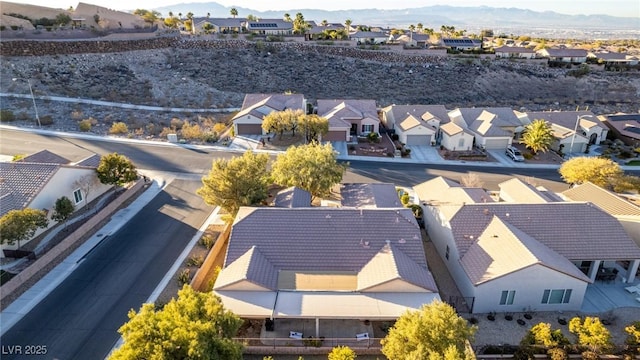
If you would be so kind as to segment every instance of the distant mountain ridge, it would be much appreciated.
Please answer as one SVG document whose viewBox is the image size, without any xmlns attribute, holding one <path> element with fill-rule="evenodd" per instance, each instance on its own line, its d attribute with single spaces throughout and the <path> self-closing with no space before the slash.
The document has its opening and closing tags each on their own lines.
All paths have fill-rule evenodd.
<svg viewBox="0 0 640 360">
<path fill-rule="evenodd" d="M 318 23 L 324 20 L 333 23 L 343 23 L 347 19 L 351 19 L 354 24 L 366 24 L 371 26 L 394 27 L 407 27 L 411 24 L 422 23 L 424 27 L 439 30 L 441 25 L 452 25 L 459 29 L 477 30 L 482 28 L 505 29 L 571 29 L 592 31 L 603 30 L 611 31 L 620 30 L 640 30 L 640 18 L 617 17 L 606 15 L 567 15 L 550 11 L 540 12 L 516 8 L 497 8 L 485 6 L 469 7 L 461 7 L 445 5 L 435 5 L 416 8 L 391 10 L 373 9 L 338 10 L 331 11 L 316 9 L 296 9 L 273 11 L 261 11 L 235 6 L 239 17 L 244 17 L 252 15 L 262 18 L 282 18 L 285 13 L 289 13 L 293 18 L 298 11 L 303 14 L 306 20 L 313 20 Z M 171 11 L 175 14 L 192 12 L 196 17 L 205 16 L 208 12 L 213 18 L 230 17 L 230 8 L 214 2 L 207 3 L 182 3 L 153 9 L 161 12 L 164 17 Z"/>
</svg>

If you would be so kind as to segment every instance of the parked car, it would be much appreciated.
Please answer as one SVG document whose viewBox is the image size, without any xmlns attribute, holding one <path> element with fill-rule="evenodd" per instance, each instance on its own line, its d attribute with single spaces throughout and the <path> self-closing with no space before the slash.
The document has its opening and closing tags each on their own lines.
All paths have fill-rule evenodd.
<svg viewBox="0 0 640 360">
<path fill-rule="evenodd" d="M 511 146 L 506 149 L 506 155 L 510 157 L 513 161 L 519 162 L 523 162 L 525 160 L 522 154 L 519 150 L 512 146 Z"/>
</svg>

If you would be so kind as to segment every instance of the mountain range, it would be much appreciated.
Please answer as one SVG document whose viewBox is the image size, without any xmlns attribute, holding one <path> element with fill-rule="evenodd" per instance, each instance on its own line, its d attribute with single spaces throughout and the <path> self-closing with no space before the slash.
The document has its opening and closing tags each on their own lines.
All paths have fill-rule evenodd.
<svg viewBox="0 0 640 360">
<path fill-rule="evenodd" d="M 555 30 L 563 33 L 575 31 L 585 31 L 591 33 L 625 31 L 640 35 L 640 18 L 617 17 L 606 15 L 570 15 L 547 11 L 543 12 L 514 8 L 499 8 L 483 6 L 471 7 L 462 7 L 443 5 L 430 6 L 392 10 L 371 9 L 339 10 L 332 11 L 317 9 L 291 9 L 287 11 L 260 11 L 236 6 L 239 18 L 253 15 L 259 18 L 283 18 L 285 12 L 294 17 L 298 13 L 302 13 L 305 19 L 319 22 L 326 20 L 331 23 L 344 23 L 346 19 L 351 19 L 353 24 L 365 24 L 369 26 L 394 27 L 406 28 L 411 24 L 422 23 L 425 28 L 432 28 L 438 31 L 441 25 L 451 25 L 459 29 L 474 31 L 487 28 L 495 31 L 507 33 L 520 30 L 543 31 Z M 206 3 L 180 3 L 173 5 L 154 8 L 165 16 L 171 11 L 175 14 L 192 12 L 196 17 L 209 15 L 215 18 L 230 17 L 230 8 L 214 2 Z"/>
</svg>

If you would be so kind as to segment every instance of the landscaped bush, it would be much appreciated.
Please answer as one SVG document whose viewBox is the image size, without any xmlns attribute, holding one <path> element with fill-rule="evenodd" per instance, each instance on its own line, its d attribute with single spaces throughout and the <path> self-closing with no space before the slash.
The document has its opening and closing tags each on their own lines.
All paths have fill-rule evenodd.
<svg viewBox="0 0 640 360">
<path fill-rule="evenodd" d="M 371 143 L 379 143 L 380 141 L 380 139 L 379 134 L 374 132 L 370 132 L 367 136 L 368 141 Z"/>
<path fill-rule="evenodd" d="M 53 118 L 51 115 L 45 115 L 41 117 L 40 118 L 40 125 L 51 125 L 54 123 Z"/>
<path fill-rule="evenodd" d="M 600 360 L 600 358 L 598 354 L 596 352 L 592 351 L 585 351 L 581 353 L 581 355 L 583 360 Z"/>
<path fill-rule="evenodd" d="M 187 121 L 186 120 L 182 126 L 181 132 L 182 138 L 186 139 L 187 140 L 201 140 L 203 136 L 203 132 L 202 129 L 199 124 L 191 124 Z"/>
<path fill-rule="evenodd" d="M 124 122 L 117 122 L 113 123 L 109 131 L 109 134 L 126 134 L 129 132 L 128 127 Z"/>
<path fill-rule="evenodd" d="M 219 140 L 219 136 L 217 133 L 213 132 L 205 132 L 202 136 L 202 141 L 203 141 L 207 143 L 213 143 L 218 141 Z"/>
<path fill-rule="evenodd" d="M 1 110 L 0 111 L 0 122 L 10 122 L 15 120 L 15 116 L 13 112 L 14 111 L 3 109 Z"/>
<path fill-rule="evenodd" d="M 91 122 L 89 119 L 85 119 L 83 120 L 78 123 L 80 131 L 85 132 L 87 132 L 91 130 L 92 126 Z"/>
<path fill-rule="evenodd" d="M 181 129 L 185 123 L 183 120 L 176 118 L 172 118 L 170 122 L 170 126 L 175 129 Z M 189 123 L 187 122 L 186 122 L 187 124 Z"/>
<path fill-rule="evenodd" d="M 568 355 L 566 351 L 564 349 L 560 348 L 550 348 L 552 349 L 548 349 L 547 353 L 550 359 L 553 360 L 566 360 L 568 359 Z"/>
<path fill-rule="evenodd" d="M 178 275 L 178 282 L 179 282 L 181 286 L 189 283 L 190 281 L 190 269 L 183 269 Z"/>
<path fill-rule="evenodd" d="M 531 160 L 534 156 L 533 154 L 527 151 L 522 153 L 523 157 L 527 160 Z"/>
<path fill-rule="evenodd" d="M 199 256 L 191 256 L 187 261 L 187 266 L 194 266 L 199 267 L 203 264 L 204 260 L 203 257 Z"/>
<path fill-rule="evenodd" d="M 225 131 L 227 127 L 226 124 L 222 123 L 215 123 L 212 130 L 217 133 L 220 134 L 221 134 Z"/>
<path fill-rule="evenodd" d="M 208 249 L 210 250 L 213 246 L 214 245 L 216 240 L 213 236 L 209 235 L 203 235 L 199 240 L 199 244 L 204 246 Z"/>
</svg>

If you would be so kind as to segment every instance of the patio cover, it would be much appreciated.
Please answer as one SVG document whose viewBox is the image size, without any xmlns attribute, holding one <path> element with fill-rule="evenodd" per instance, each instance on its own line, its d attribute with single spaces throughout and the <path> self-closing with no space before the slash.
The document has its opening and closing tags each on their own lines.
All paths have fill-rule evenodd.
<svg viewBox="0 0 640 360">
<path fill-rule="evenodd" d="M 298 318 L 355 319 L 385 320 L 396 319 L 408 310 L 419 310 L 423 304 L 428 304 L 440 298 L 438 293 L 424 292 L 411 292 L 407 293 L 393 292 L 342 292 L 298 291 L 261 292 L 249 291 L 213 291 L 216 295 L 220 296 L 225 307 L 241 317 L 249 317 Z"/>
</svg>

